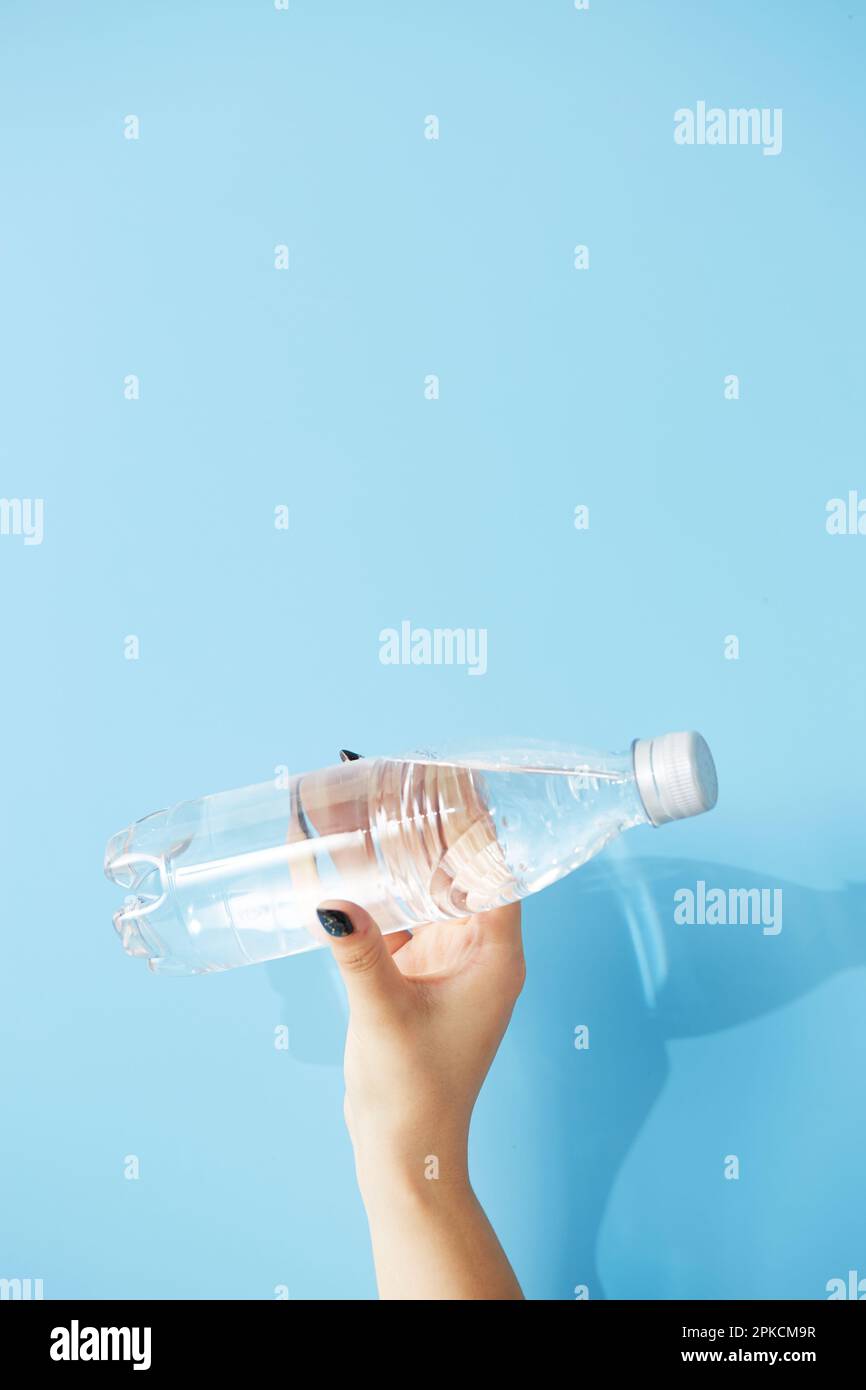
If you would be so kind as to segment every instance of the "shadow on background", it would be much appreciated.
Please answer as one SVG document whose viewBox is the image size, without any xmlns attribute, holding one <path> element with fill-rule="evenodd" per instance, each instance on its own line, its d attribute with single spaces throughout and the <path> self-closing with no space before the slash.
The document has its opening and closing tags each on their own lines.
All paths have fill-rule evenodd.
<svg viewBox="0 0 866 1390">
<path fill-rule="evenodd" d="M 510 1250 L 528 1238 L 544 1253 L 545 1285 L 569 1297 L 577 1277 L 591 1287 L 593 1298 L 603 1296 L 596 1265 L 597 1237 L 614 1180 L 669 1075 L 667 1040 L 712 1033 L 741 1024 L 794 1001 L 835 974 L 866 964 L 866 883 L 826 892 L 726 865 L 680 859 L 637 859 L 611 852 L 524 904 L 528 982 L 481 1101 L 473 1145 L 473 1166 L 483 1201 L 492 1185 L 494 1225 L 510 1227 Z M 304 1063 L 341 1064 L 346 1014 L 336 970 L 325 951 L 267 965 L 270 981 L 280 998 L 293 1056 Z M 783 924 L 779 935 L 765 935 L 760 925 L 675 925 L 673 894 L 699 881 L 719 889 L 782 888 Z M 575 1051 L 575 1028 L 589 1028 L 590 1052 Z M 531 1191 L 524 1190 L 528 1164 Z"/>
</svg>

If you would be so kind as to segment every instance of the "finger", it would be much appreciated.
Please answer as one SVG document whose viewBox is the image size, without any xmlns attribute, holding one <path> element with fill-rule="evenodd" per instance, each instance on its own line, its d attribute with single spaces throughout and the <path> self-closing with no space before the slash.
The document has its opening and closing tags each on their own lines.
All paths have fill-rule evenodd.
<svg viewBox="0 0 866 1390">
<path fill-rule="evenodd" d="M 328 934 L 334 957 L 346 987 L 351 1011 L 355 1017 L 375 1015 L 379 1021 L 390 1011 L 396 1011 L 406 987 L 403 978 L 392 959 L 378 926 L 364 909 L 347 901 L 333 900 L 324 902 L 317 908 L 317 915 L 323 928 Z"/>
<path fill-rule="evenodd" d="M 512 1008 L 525 984 L 526 971 L 521 932 L 521 912 L 519 902 L 474 917 L 475 949 L 464 978 L 470 989 L 474 972 L 480 969 L 485 976 L 487 992 Z"/>
<path fill-rule="evenodd" d="M 344 882 L 366 871 L 369 846 L 366 831 L 369 775 L 366 762 L 363 769 L 358 764 L 364 760 L 356 755 L 342 758 L 340 765 L 303 775 L 296 795 L 302 804 L 306 822 L 320 838 L 329 840 L 329 854 L 334 867 Z M 304 826 L 304 836 L 309 839 L 310 831 Z"/>
<path fill-rule="evenodd" d="M 387 951 L 392 956 L 410 941 L 413 939 L 413 933 L 407 930 L 399 930 L 387 934 L 382 937 Z"/>
<path fill-rule="evenodd" d="M 476 916 L 475 920 L 476 941 L 486 947 L 501 949 L 506 953 L 522 954 L 521 911 L 520 901 Z"/>
</svg>

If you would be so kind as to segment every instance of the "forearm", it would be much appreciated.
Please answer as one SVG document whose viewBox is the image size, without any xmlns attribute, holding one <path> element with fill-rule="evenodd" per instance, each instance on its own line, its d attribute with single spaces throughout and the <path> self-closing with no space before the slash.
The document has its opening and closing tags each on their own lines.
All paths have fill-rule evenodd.
<svg viewBox="0 0 866 1390">
<path fill-rule="evenodd" d="M 380 1297 L 385 1300 L 521 1300 L 522 1292 L 500 1243 L 470 1185 L 464 1148 L 450 1155 L 407 1154 L 393 1150 L 358 1160 L 358 1177 L 368 1216 Z"/>
</svg>

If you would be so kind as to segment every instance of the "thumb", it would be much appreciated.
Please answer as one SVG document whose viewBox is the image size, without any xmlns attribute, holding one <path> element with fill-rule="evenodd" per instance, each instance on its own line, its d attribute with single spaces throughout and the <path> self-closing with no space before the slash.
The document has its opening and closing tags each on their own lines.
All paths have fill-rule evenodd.
<svg viewBox="0 0 866 1390">
<path fill-rule="evenodd" d="M 324 930 L 328 934 L 334 957 L 346 987 L 351 1011 L 355 1017 L 374 1013 L 380 1020 L 387 1011 L 396 1009 L 405 988 L 405 980 L 391 957 L 378 926 L 365 910 L 349 901 L 324 901 L 317 909 L 317 916 Z"/>
</svg>

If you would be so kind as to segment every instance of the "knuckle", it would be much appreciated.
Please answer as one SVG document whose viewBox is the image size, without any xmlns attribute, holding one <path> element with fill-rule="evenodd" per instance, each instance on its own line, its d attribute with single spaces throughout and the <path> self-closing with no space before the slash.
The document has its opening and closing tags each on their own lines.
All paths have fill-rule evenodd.
<svg viewBox="0 0 866 1390">
<path fill-rule="evenodd" d="M 364 975 L 375 969 L 380 957 L 380 949 L 377 941 L 369 944 L 359 944 L 346 947 L 341 954 L 340 962 L 343 970 L 354 975 Z"/>
</svg>

